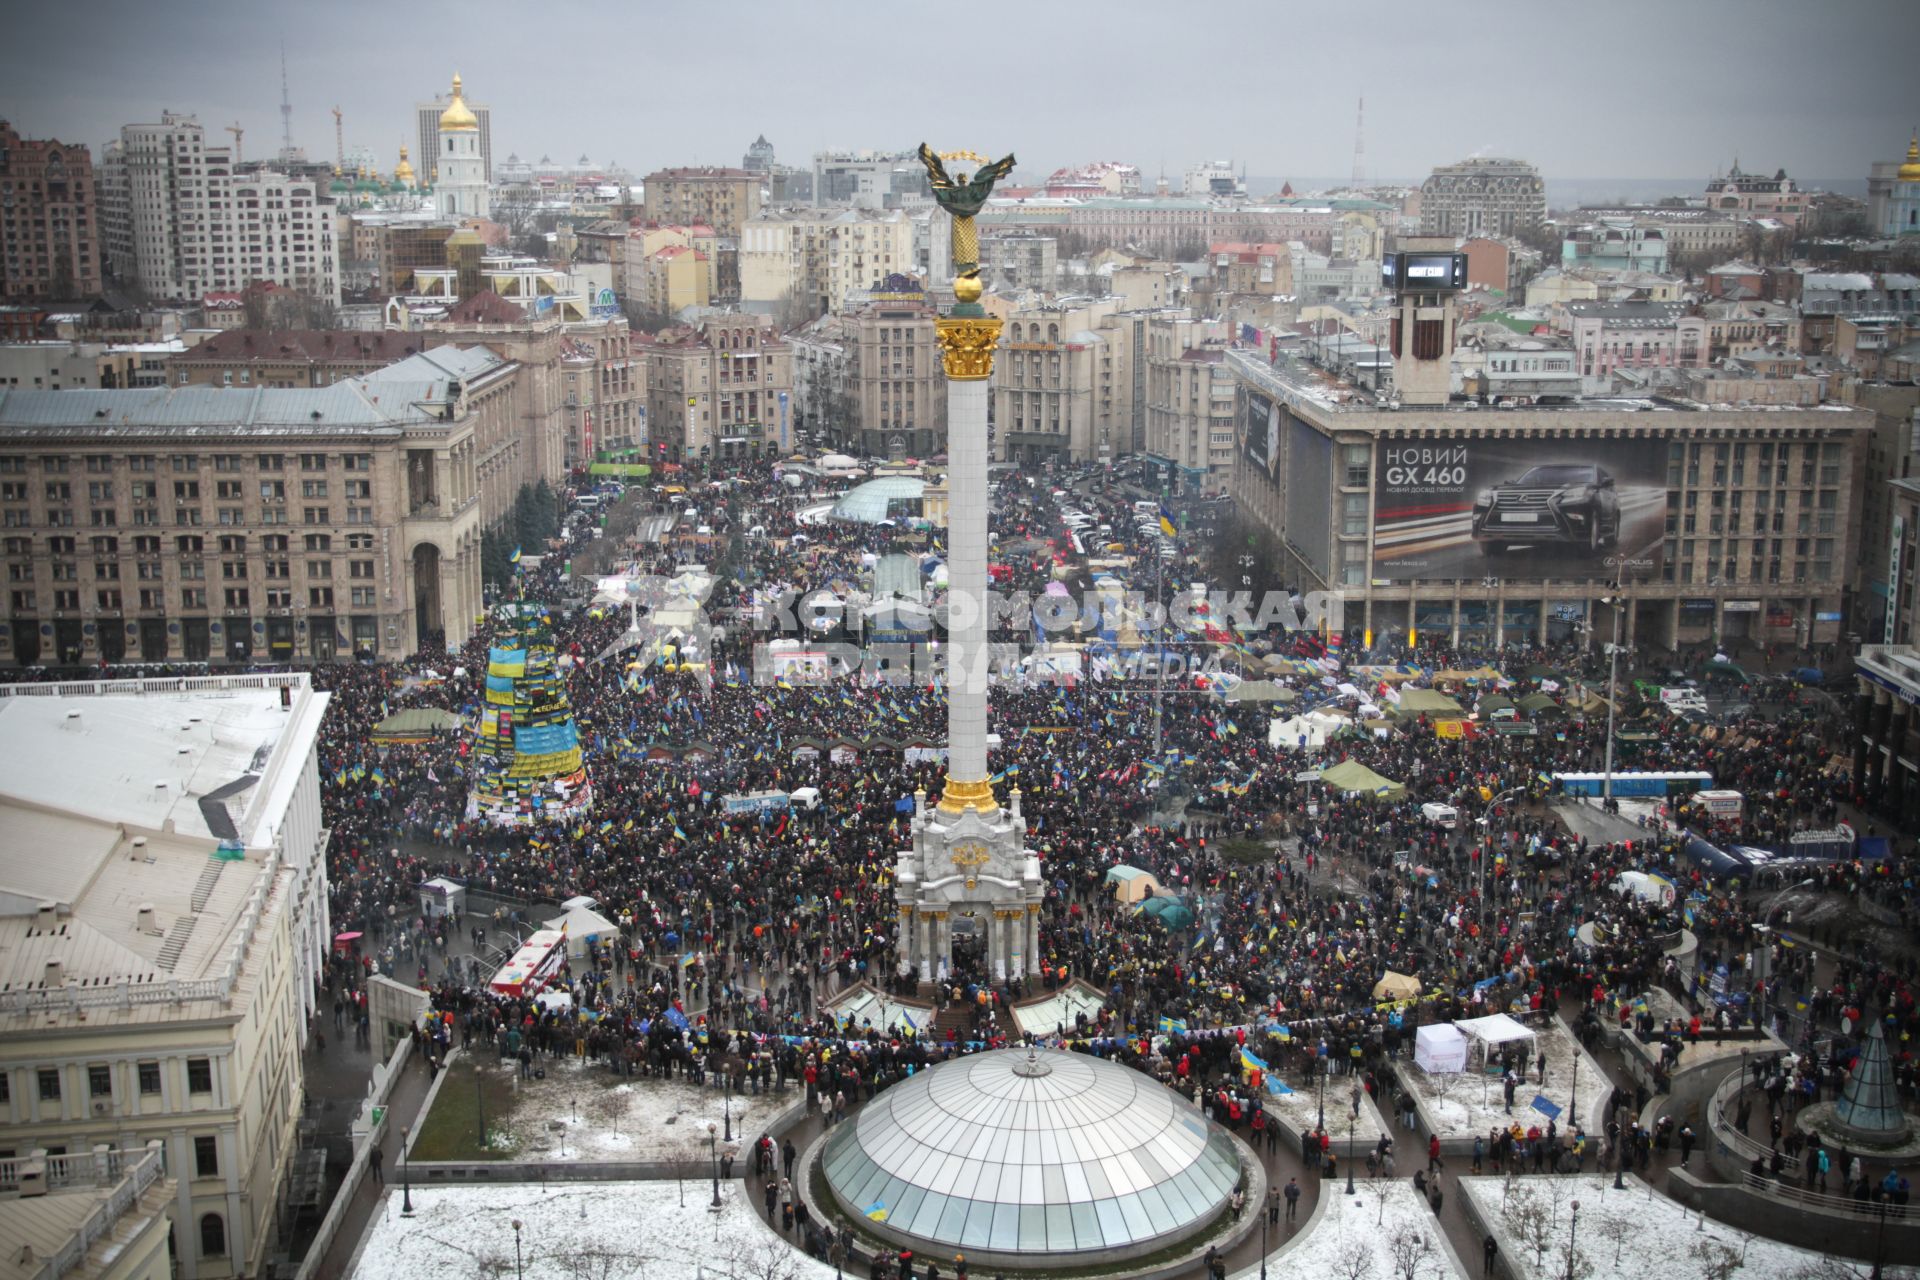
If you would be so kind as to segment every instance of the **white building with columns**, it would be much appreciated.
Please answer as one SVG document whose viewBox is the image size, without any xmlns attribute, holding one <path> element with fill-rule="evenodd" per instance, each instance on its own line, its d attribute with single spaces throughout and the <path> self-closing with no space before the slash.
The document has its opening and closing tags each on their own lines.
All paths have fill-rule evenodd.
<svg viewBox="0 0 1920 1280">
<path fill-rule="evenodd" d="M 488 218 L 489 212 L 489 191 L 486 174 L 486 165 L 479 119 L 464 100 L 461 76 L 456 73 L 452 81 L 451 101 L 440 117 L 436 150 L 428 171 L 439 174 L 434 183 L 436 211 L 443 216 Z"/>
<path fill-rule="evenodd" d="M 132 1151 L 158 1140 L 175 1187 L 171 1209 L 177 1275 L 198 1280 L 265 1275 L 276 1232 L 277 1195 L 294 1150 L 304 1087 L 302 1058 L 331 936 L 317 758 L 318 729 L 329 698 L 297 673 L 0 686 L 0 897 L 0 1160 L 85 1154 L 100 1146 Z"/>
</svg>

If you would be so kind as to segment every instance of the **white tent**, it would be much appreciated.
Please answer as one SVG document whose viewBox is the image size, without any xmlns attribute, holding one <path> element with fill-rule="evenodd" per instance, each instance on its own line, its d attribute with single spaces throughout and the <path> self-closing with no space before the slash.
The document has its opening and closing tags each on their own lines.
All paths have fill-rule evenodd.
<svg viewBox="0 0 1920 1280">
<path fill-rule="evenodd" d="M 1416 1035 L 1415 1064 L 1430 1074 L 1459 1073 L 1467 1068 L 1468 1039 L 1452 1024 L 1434 1024 L 1418 1027 Z"/>
<path fill-rule="evenodd" d="M 1493 1014 L 1476 1018 L 1460 1020 L 1452 1025 L 1479 1045 L 1483 1063 L 1495 1047 L 1526 1040 L 1530 1055 L 1535 1037 L 1531 1030 L 1506 1014 Z"/>
<path fill-rule="evenodd" d="M 589 941 L 606 941 L 618 935 L 617 926 L 591 907 L 577 905 L 563 915 L 546 921 L 543 927 L 554 930 L 566 929 L 569 958 L 585 957 Z"/>
<path fill-rule="evenodd" d="M 419 899 L 422 914 L 430 918 L 458 914 L 465 911 L 466 890 L 464 886 L 441 877 L 436 877 L 419 885 Z"/>
<path fill-rule="evenodd" d="M 1270 722 L 1268 734 L 1269 745 L 1282 748 L 1316 750 L 1324 746 L 1330 736 L 1349 726 L 1350 722 L 1345 716 L 1314 710 L 1306 713 Z"/>
</svg>

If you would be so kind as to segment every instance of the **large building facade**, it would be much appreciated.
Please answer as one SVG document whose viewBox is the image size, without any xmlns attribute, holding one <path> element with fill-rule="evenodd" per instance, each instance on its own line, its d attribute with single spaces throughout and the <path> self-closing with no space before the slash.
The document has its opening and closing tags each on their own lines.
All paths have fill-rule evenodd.
<svg viewBox="0 0 1920 1280">
<path fill-rule="evenodd" d="M 0 119 L 0 198 L 6 202 L 0 213 L 0 300 L 48 299 L 70 300 L 99 295 L 101 287 L 100 227 L 95 199 L 95 178 L 87 147 L 23 138 L 6 121 Z"/>
<path fill-rule="evenodd" d="M 1021 464 L 1106 462 L 1137 449 L 1145 436 L 1148 326 L 1167 317 L 1124 310 L 1124 298 L 1099 299 L 1073 298 L 1021 307 L 1009 315 L 1001 355 L 995 362 L 992 383 L 997 458 Z"/>
<path fill-rule="evenodd" d="M 657 459 L 679 462 L 777 456 L 791 448 L 793 427 L 792 355 L 785 339 L 754 315 L 727 314 L 710 317 L 696 328 L 679 329 L 633 340 L 633 348 L 645 367 L 648 433 Z"/>
<path fill-rule="evenodd" d="M 1580 403 L 1474 415 L 1446 403 L 1390 411 L 1363 397 L 1336 398 L 1255 352 L 1235 350 L 1226 357 L 1239 391 L 1234 497 L 1243 512 L 1272 535 L 1281 552 L 1276 571 L 1290 586 L 1332 592 L 1342 603 L 1348 640 L 1403 643 L 1408 631 L 1469 646 L 1554 639 L 1589 626 L 1605 641 L 1615 618 L 1605 600 L 1620 601 L 1621 640 L 1671 648 L 1691 644 L 1815 644 L 1838 641 L 1856 610 L 1851 577 L 1857 554 L 1857 497 L 1872 414 L 1833 406 L 1714 409 L 1682 400 Z"/>
<path fill-rule="evenodd" d="M 450 647 L 464 642 L 480 605 L 480 531 L 507 512 L 521 485 L 541 480 L 546 455 L 558 466 L 561 444 L 529 440 L 520 394 L 521 368 L 484 348 L 442 348 L 319 390 L 257 390 L 246 396 L 211 387 L 0 394 L 0 547 L 7 564 L 0 665 L 190 661 L 235 662 L 402 656 L 442 637 Z"/>
<path fill-rule="evenodd" d="M 1533 165 L 1517 159 L 1475 158 L 1435 169 L 1421 187 L 1420 210 L 1422 236 L 1513 235 L 1536 227 L 1546 216 L 1545 182 Z"/>
<path fill-rule="evenodd" d="M 126 125 L 101 160 L 99 183 L 100 220 L 108 270 L 119 281 L 157 300 L 199 302 L 206 294 L 266 282 L 296 290 L 320 301 L 339 303 L 341 290 L 334 204 L 318 180 L 267 171 L 236 173 L 227 147 L 207 145 L 202 127 L 193 116 L 165 113 L 160 123 Z"/>
<path fill-rule="evenodd" d="M 437 214 L 450 217 L 487 219 L 490 210 L 489 179 L 479 118 L 464 100 L 462 78 L 456 73 L 453 78 L 449 103 L 439 118 L 432 163 L 437 175 L 432 178 Z"/>
<path fill-rule="evenodd" d="M 10 763 L 0 787 L 0 1126 L 0 1161 L 43 1152 L 49 1165 L 105 1147 L 132 1154 L 158 1142 L 171 1183 L 174 1274 L 193 1280 L 263 1276 L 278 1240 L 280 1191 L 296 1147 L 304 1092 L 302 1058 L 331 939 L 316 743 L 328 696 L 312 689 L 305 674 L 0 686 L 0 746 Z"/>
<path fill-rule="evenodd" d="M 718 167 L 683 167 L 659 170 L 645 176 L 643 192 L 645 215 L 649 222 L 680 225 L 703 224 L 711 227 L 721 236 L 738 237 L 744 224 L 760 212 L 763 177 L 742 169 Z"/>
<path fill-rule="evenodd" d="M 910 457 L 924 459 L 946 452 L 947 402 L 946 387 L 934 322 L 937 312 L 915 278 L 895 275 L 871 292 L 872 302 L 844 318 L 843 332 L 851 347 L 853 417 L 831 438 L 835 447 L 863 456 L 899 461 Z"/>
<path fill-rule="evenodd" d="M 890 275 L 912 273 L 915 268 L 914 224 L 903 213 L 844 210 L 836 212 L 784 211 L 763 214 L 747 223 L 739 239 L 740 298 L 743 304 L 763 309 L 790 299 L 816 312 L 839 312 L 849 307 L 850 297 Z"/>
<path fill-rule="evenodd" d="M 442 95 L 429 102 L 417 103 L 414 108 L 416 133 L 418 148 L 416 154 L 424 160 L 417 171 L 422 182 L 433 182 L 438 165 L 437 156 L 440 150 L 440 121 L 452 102 L 451 95 Z M 488 106 L 468 101 L 466 105 L 475 120 L 484 181 L 490 185 L 494 178 L 494 166 L 491 150 L 491 112 Z"/>
<path fill-rule="evenodd" d="M 1182 495 L 1225 492 L 1232 478 L 1235 387 L 1226 364 L 1226 327 L 1223 321 L 1194 319 L 1183 315 L 1154 316 L 1147 325 L 1145 453 L 1160 470 L 1162 483 Z"/>
</svg>

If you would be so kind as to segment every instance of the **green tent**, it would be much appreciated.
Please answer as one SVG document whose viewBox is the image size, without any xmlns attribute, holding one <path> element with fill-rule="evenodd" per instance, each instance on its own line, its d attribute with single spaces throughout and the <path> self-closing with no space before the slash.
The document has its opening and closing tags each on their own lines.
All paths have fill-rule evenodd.
<svg viewBox="0 0 1920 1280">
<path fill-rule="evenodd" d="M 1226 700 L 1231 703 L 1250 702 L 1268 702 L 1289 703 L 1296 700 L 1298 695 L 1293 691 L 1270 680 L 1249 680 L 1239 683 L 1226 693 Z"/>
<path fill-rule="evenodd" d="M 434 708 L 412 708 L 391 715 L 381 721 L 374 727 L 373 736 L 376 741 L 391 743 L 424 742 L 436 736 L 458 732 L 465 727 L 465 720 L 455 712 Z"/>
<path fill-rule="evenodd" d="M 1140 904 L 1139 911 L 1156 919 L 1169 930 L 1185 929 L 1194 922 L 1193 912 L 1173 897 L 1156 896 L 1147 899 Z"/>
<path fill-rule="evenodd" d="M 1513 699 L 1502 694 L 1490 693 L 1479 699 L 1476 709 L 1482 719 L 1490 718 L 1495 712 L 1512 709 L 1517 709 L 1517 705 Z"/>
<path fill-rule="evenodd" d="M 1535 719 L 1545 715 L 1564 714 L 1564 708 L 1548 694 L 1537 692 L 1523 696 L 1517 703 L 1518 708 L 1528 719 Z"/>
<path fill-rule="evenodd" d="M 1344 794 L 1362 794 L 1385 800 L 1398 800 L 1404 798 L 1405 790 L 1402 785 L 1384 777 L 1356 761 L 1348 760 L 1320 771 L 1323 782 Z"/>
<path fill-rule="evenodd" d="M 1459 703 L 1446 695 L 1430 689 L 1406 689 L 1401 692 L 1400 700 L 1394 710 L 1400 718 L 1409 718 L 1424 715 L 1431 719 L 1456 719 L 1465 718 L 1466 712 Z"/>
</svg>

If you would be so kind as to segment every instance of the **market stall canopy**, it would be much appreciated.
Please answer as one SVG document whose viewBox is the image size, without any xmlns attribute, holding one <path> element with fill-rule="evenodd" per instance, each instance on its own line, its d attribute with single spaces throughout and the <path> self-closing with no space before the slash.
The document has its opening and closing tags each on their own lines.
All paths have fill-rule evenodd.
<svg viewBox="0 0 1920 1280">
<path fill-rule="evenodd" d="M 373 731 L 374 741 L 390 743 L 425 742 L 441 735 L 460 732 L 465 726 L 465 720 L 457 713 L 439 708 L 411 708 L 394 714 L 377 723 Z"/>
<path fill-rule="evenodd" d="M 1424 715 L 1431 719 L 1465 718 L 1466 712 L 1457 701 L 1433 689 L 1408 689 L 1402 691 L 1396 711 L 1403 717 Z"/>
<path fill-rule="evenodd" d="M 1584 713 L 1594 713 L 1606 710 L 1609 705 L 1606 698 L 1590 690 L 1569 698 L 1568 705 L 1571 709 Z"/>
<path fill-rule="evenodd" d="M 1356 761 L 1348 760 L 1321 771 L 1322 780 L 1344 794 L 1364 794 L 1387 800 L 1398 800 L 1404 797 L 1404 786 L 1384 777 Z"/>
<path fill-rule="evenodd" d="M 1445 683 L 1496 682 L 1503 679 L 1501 673 L 1490 667 L 1485 665 L 1471 669 L 1444 669 L 1434 674 L 1432 682 L 1437 685 Z"/>
<path fill-rule="evenodd" d="M 550 930 L 565 930 L 568 952 L 571 957 L 584 956 L 589 942 L 603 940 L 618 935 L 617 926 L 591 907 L 579 906 L 545 922 L 543 927 Z"/>
<path fill-rule="evenodd" d="M 1423 989 L 1419 978 L 1389 970 L 1374 987 L 1372 995 L 1375 1000 L 1402 1000 L 1417 997 Z"/>
<path fill-rule="evenodd" d="M 1449 1074 L 1458 1073 L 1466 1069 L 1468 1044 L 1467 1038 L 1451 1024 L 1434 1024 L 1419 1027 L 1416 1033 L 1415 1064 L 1430 1074 Z"/>
<path fill-rule="evenodd" d="M 1351 725 L 1344 716 L 1317 711 L 1276 720 L 1269 724 L 1268 738 L 1269 746 L 1311 750 L 1324 746 L 1328 739 Z"/>
<path fill-rule="evenodd" d="M 1122 864 L 1110 868 L 1105 877 L 1105 883 L 1114 885 L 1116 900 L 1123 903 L 1134 903 L 1165 892 L 1157 878 L 1151 873 L 1138 868 Z"/>
<path fill-rule="evenodd" d="M 1225 692 L 1226 700 L 1233 703 L 1250 702 L 1267 702 L 1290 703 L 1299 696 L 1293 691 L 1270 680 L 1245 680 Z"/>
</svg>

